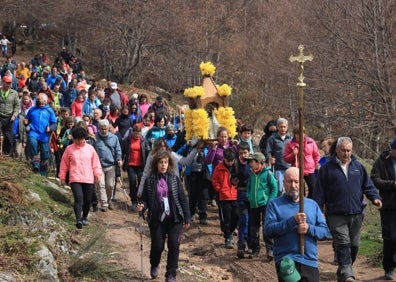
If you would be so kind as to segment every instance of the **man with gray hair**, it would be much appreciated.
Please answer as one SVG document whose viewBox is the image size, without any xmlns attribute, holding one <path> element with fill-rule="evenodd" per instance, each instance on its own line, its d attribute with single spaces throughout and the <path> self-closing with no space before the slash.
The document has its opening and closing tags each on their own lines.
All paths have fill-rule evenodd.
<svg viewBox="0 0 396 282">
<path fill-rule="evenodd" d="M 103 119 L 98 122 L 99 127 L 96 136 L 95 148 L 98 154 L 100 162 L 102 167 L 103 173 L 100 179 L 98 186 L 99 193 L 101 204 L 101 210 L 105 212 L 109 209 L 112 210 L 113 208 L 111 201 L 111 198 L 113 194 L 113 190 L 115 186 L 115 175 L 116 165 L 120 167 L 122 166 L 122 158 L 121 147 L 117 136 L 109 132 L 110 123 L 107 119 Z"/>
<path fill-rule="evenodd" d="M 348 137 L 340 137 L 336 142 L 335 154 L 331 156 L 327 162 L 321 167 L 318 174 L 315 188 L 313 192 L 313 198 L 326 215 L 328 225 L 333 237 L 338 265 L 337 276 L 338 281 L 355 281 L 355 276 L 352 266 L 357 257 L 360 240 L 360 236 L 363 217 L 363 212 L 366 204 L 363 200 L 364 195 L 375 205 L 380 209 L 382 206 L 382 202 L 377 190 L 363 165 L 352 154 L 352 140 Z"/>
<path fill-rule="evenodd" d="M 265 156 L 268 161 L 269 165 L 273 166 L 275 178 L 276 178 L 278 187 L 278 196 L 282 194 L 283 190 L 283 184 L 284 174 L 286 169 L 290 167 L 289 163 L 285 162 L 283 157 L 286 143 L 288 143 L 292 138 L 288 133 L 288 123 L 287 119 L 283 118 L 279 118 L 277 121 L 277 131 L 272 134 L 269 138 L 267 144 L 266 151 L 267 155 Z"/>
</svg>

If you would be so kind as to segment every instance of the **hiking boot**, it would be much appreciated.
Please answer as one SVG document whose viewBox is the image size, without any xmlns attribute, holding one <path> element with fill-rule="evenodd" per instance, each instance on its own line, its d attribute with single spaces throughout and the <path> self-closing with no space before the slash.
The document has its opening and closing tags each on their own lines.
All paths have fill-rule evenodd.
<svg viewBox="0 0 396 282">
<path fill-rule="evenodd" d="M 393 275 L 393 270 L 389 270 L 391 271 L 386 271 L 384 277 L 385 280 L 393 280 L 394 276 Z"/>
<path fill-rule="evenodd" d="M 107 207 L 102 207 L 101 210 L 103 212 L 107 212 L 108 207 L 107 209 Z"/>
<path fill-rule="evenodd" d="M 89 224 L 87 218 L 83 218 L 82 221 L 82 225 L 84 226 L 88 226 Z"/>
<path fill-rule="evenodd" d="M 112 203 L 110 202 L 108 205 L 108 209 L 110 210 L 114 210 L 114 207 Z"/>
<path fill-rule="evenodd" d="M 176 278 L 173 274 L 169 274 L 166 278 L 166 280 L 164 281 L 169 282 L 176 282 Z"/>
<path fill-rule="evenodd" d="M 96 204 L 92 204 L 92 206 L 93 212 L 97 212 L 98 210 L 98 205 Z"/>
<path fill-rule="evenodd" d="M 351 282 L 355 281 L 355 278 L 351 276 L 352 277 L 348 277 L 345 281 L 346 282 Z"/>
<path fill-rule="evenodd" d="M 132 203 L 131 210 L 132 212 L 136 211 L 137 205 L 137 203 Z"/>
<path fill-rule="evenodd" d="M 200 224 L 204 225 L 208 225 L 208 222 L 206 218 L 202 218 L 201 220 L 200 218 Z"/>
<path fill-rule="evenodd" d="M 238 249 L 237 252 L 237 257 L 240 259 L 244 258 L 244 251 L 245 253 L 244 249 Z"/>
<path fill-rule="evenodd" d="M 154 279 L 158 277 L 159 270 L 158 266 L 156 267 L 151 266 L 150 271 L 151 278 Z"/>
<path fill-rule="evenodd" d="M 76 225 L 77 229 L 82 229 L 83 225 L 82 221 L 77 221 Z"/>
<path fill-rule="evenodd" d="M 227 238 L 225 241 L 225 248 L 228 249 L 232 249 L 233 247 L 233 243 L 232 238 Z"/>
</svg>

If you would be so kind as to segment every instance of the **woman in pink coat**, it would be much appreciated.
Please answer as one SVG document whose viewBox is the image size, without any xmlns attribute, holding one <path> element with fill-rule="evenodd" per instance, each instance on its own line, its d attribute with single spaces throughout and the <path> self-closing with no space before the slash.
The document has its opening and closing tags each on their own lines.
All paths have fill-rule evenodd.
<svg viewBox="0 0 396 282">
<path fill-rule="evenodd" d="M 87 130 L 82 127 L 76 127 L 72 129 L 73 144 L 72 144 L 67 147 L 62 157 L 60 168 L 59 177 L 62 185 L 65 185 L 66 174 L 69 173 L 69 181 L 74 197 L 74 210 L 76 218 L 76 226 L 79 230 L 84 226 L 88 225 L 88 214 L 91 206 L 92 196 L 95 191 L 94 184 L 99 181 L 99 179 L 102 174 L 102 170 L 98 156 L 93 146 L 89 145 L 85 140 L 87 136 Z"/>
<path fill-rule="evenodd" d="M 308 198 L 312 198 L 312 195 L 315 184 L 315 169 L 319 169 L 320 154 L 315 140 L 305 135 L 305 128 L 303 128 L 304 136 L 303 135 L 304 141 L 304 179 L 308 187 Z M 298 162 L 299 160 L 299 128 L 298 126 L 293 130 L 294 138 L 290 142 L 286 143 L 284 154 L 284 160 L 292 165 L 296 167 L 300 167 Z"/>
</svg>

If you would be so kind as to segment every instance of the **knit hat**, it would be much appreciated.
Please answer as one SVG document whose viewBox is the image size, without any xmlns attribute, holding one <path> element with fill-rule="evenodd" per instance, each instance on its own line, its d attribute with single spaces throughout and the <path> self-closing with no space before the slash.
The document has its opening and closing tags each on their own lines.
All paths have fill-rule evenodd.
<svg viewBox="0 0 396 282">
<path fill-rule="evenodd" d="M 281 279 L 285 282 L 296 282 L 300 280 L 301 276 L 295 267 L 295 263 L 294 262 L 290 257 L 286 256 L 284 257 L 283 257 L 280 263 L 279 270 L 279 275 Z"/>
<path fill-rule="evenodd" d="M 396 137 L 395 137 L 392 142 L 391 145 L 391 149 L 396 149 Z"/>
</svg>

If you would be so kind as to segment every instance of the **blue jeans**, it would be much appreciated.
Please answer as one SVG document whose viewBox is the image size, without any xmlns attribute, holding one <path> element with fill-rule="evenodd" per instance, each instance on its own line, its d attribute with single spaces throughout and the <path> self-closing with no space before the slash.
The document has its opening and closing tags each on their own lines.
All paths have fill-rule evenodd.
<svg viewBox="0 0 396 282">
<path fill-rule="evenodd" d="M 352 265 L 356 258 L 358 251 L 360 240 L 361 229 L 363 218 L 363 214 L 359 214 L 355 215 L 348 215 L 344 216 L 334 215 L 329 215 L 327 218 L 328 225 L 333 237 L 333 241 L 335 246 L 338 265 L 337 275 L 338 281 L 343 281 L 349 277 L 355 277 L 353 270 Z"/>
<path fill-rule="evenodd" d="M 237 203 L 239 211 L 238 233 L 238 249 L 245 249 L 245 241 L 247 244 L 249 249 L 250 247 L 249 225 L 249 212 L 250 206 L 248 201 L 246 200 L 237 200 Z M 241 192 L 238 191 L 238 199 Z M 245 193 L 247 192 L 242 192 Z"/>
<path fill-rule="evenodd" d="M 40 165 L 39 170 L 41 175 L 46 176 L 47 171 L 48 167 L 48 162 L 50 149 L 49 142 L 44 142 L 31 137 L 29 137 L 29 141 L 30 155 L 33 158 L 40 153 Z"/>
<path fill-rule="evenodd" d="M 7 45 L 2 45 L 1 48 L 2 46 L 2 51 L 3 57 L 7 57 L 8 49 L 7 50 Z"/>
<path fill-rule="evenodd" d="M 283 182 L 284 178 L 285 170 L 275 170 L 274 173 L 274 175 L 277 181 L 278 189 L 278 196 L 280 196 L 282 194 L 283 190 Z"/>
</svg>

